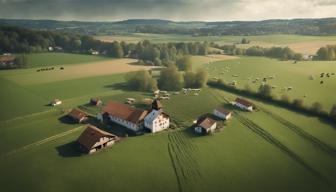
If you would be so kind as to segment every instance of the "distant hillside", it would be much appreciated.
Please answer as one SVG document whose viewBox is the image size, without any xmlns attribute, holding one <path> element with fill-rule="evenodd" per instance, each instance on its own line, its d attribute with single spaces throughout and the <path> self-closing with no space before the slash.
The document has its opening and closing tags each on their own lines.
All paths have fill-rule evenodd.
<svg viewBox="0 0 336 192">
<path fill-rule="evenodd" d="M 253 35 L 276 34 L 289 34 L 312 35 L 336 35 L 336 18 L 325 18 L 323 19 L 303 19 L 281 20 L 249 21 L 203 22 L 178 22 L 166 20 L 154 19 L 135 19 L 113 22 L 93 22 L 71 21 L 39 20 L 22 20 L 0 19 L 0 26 L 16 26 L 44 30 L 57 30 L 94 35 L 104 35 L 139 32 L 144 33 L 173 34 L 188 34 L 196 36 L 221 35 Z"/>
</svg>

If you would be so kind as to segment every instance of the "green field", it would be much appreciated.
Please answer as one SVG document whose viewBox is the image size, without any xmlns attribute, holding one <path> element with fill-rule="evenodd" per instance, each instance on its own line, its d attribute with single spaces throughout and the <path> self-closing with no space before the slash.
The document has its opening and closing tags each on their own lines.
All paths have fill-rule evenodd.
<svg viewBox="0 0 336 192">
<path fill-rule="evenodd" d="M 164 108 L 179 128 L 155 134 L 125 138 L 112 147 L 94 155 L 80 156 L 76 151 L 74 142 L 85 128 L 80 125 L 68 123 L 62 119 L 68 109 L 78 106 L 91 113 L 98 112 L 99 108 L 85 106 L 91 96 L 101 97 L 104 103 L 110 100 L 122 101 L 129 96 L 139 99 L 151 97 L 148 93 L 129 91 L 120 86 L 125 80 L 125 74 L 116 74 L 44 83 L 43 81 L 30 85 L 17 83 L 7 78 L 10 74 L 28 73 L 30 69 L 25 70 L 0 71 L 0 86 L 2 90 L 0 104 L 3 108 L 0 114 L 0 143 L 3 147 L 0 151 L 0 179 L 4 191 L 146 191 L 302 191 L 322 191 L 331 192 L 336 190 L 336 126 L 314 117 L 307 116 L 258 101 L 254 101 L 261 110 L 249 114 L 232 108 L 226 103 L 238 96 L 223 91 L 210 88 L 203 88 L 199 96 L 189 95 L 173 95 L 170 100 L 163 102 Z M 222 75 L 227 82 L 233 80 L 232 74 L 237 74 L 238 86 L 245 86 L 247 76 L 260 77 L 275 73 L 277 77 L 269 82 L 276 84 L 279 89 L 283 86 L 293 86 L 293 91 L 288 93 L 292 98 L 301 96 L 307 91 L 307 104 L 316 100 L 322 102 L 325 109 L 329 109 L 331 103 L 336 103 L 333 91 L 336 87 L 336 76 L 326 80 L 323 86 L 318 83 L 319 76 L 314 80 L 309 80 L 309 75 L 336 70 L 332 62 L 300 62 L 296 64 L 263 58 L 244 57 L 231 60 L 209 63 L 197 56 L 195 67 L 209 67 L 210 77 Z M 196 137 L 188 128 L 199 115 L 212 112 L 213 107 L 224 105 L 234 111 L 233 118 L 226 125 L 222 131 L 206 137 Z M 53 108 L 45 105 L 53 98 L 59 98 L 65 101 L 63 105 Z M 216 74 L 224 66 L 230 66 L 230 71 L 223 74 Z M 112 132 L 117 128 L 114 124 L 105 129 Z"/>
<path fill-rule="evenodd" d="M 83 63 L 87 63 L 91 62 L 104 60 L 108 59 L 108 58 L 100 56 L 84 55 L 79 54 L 63 53 L 36 53 L 32 54 L 28 54 L 27 57 L 28 63 L 28 67 L 44 67 L 58 65 L 72 64 Z"/>
</svg>

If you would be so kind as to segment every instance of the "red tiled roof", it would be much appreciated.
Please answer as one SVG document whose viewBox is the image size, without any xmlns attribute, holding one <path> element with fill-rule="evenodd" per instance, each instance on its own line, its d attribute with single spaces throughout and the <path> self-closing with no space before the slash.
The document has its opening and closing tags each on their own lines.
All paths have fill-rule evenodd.
<svg viewBox="0 0 336 192">
<path fill-rule="evenodd" d="M 206 129 L 210 129 L 212 125 L 213 126 L 216 122 L 217 121 L 211 118 L 207 117 L 205 118 L 198 123 L 199 126 L 204 128 Z"/>
<path fill-rule="evenodd" d="M 97 127 L 90 125 L 89 125 L 80 136 L 78 139 L 78 142 L 87 149 L 90 150 L 95 144 L 95 143 L 100 141 L 100 138 L 104 137 L 117 138 L 117 136 L 109 133 L 97 128 Z"/>
<path fill-rule="evenodd" d="M 144 119 L 148 112 L 149 111 L 134 108 L 128 105 L 116 102 L 110 101 L 107 105 L 103 110 L 104 113 L 108 113 L 109 115 L 114 116 L 127 121 L 137 124 Z"/>
<path fill-rule="evenodd" d="M 253 108 L 254 104 L 244 99 L 240 98 L 236 98 L 235 102 L 239 103 L 247 107 L 248 107 L 252 106 Z"/>
<path fill-rule="evenodd" d="M 88 116 L 85 112 L 81 111 L 78 109 L 72 109 L 72 111 L 67 115 L 69 116 L 73 118 L 73 119 L 80 120 L 83 118 L 87 117 Z"/>
<path fill-rule="evenodd" d="M 227 115 L 231 113 L 231 111 L 229 111 L 221 107 L 217 107 L 216 110 L 221 113 Z"/>
</svg>

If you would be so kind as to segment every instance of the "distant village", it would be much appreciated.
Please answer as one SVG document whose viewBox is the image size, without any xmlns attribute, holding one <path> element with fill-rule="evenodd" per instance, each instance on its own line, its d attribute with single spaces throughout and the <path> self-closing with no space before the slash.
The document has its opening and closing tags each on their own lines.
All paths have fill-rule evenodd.
<svg viewBox="0 0 336 192">
<path fill-rule="evenodd" d="M 122 103 L 110 100 L 94 118 L 104 124 L 117 124 L 129 131 L 136 133 L 143 133 L 147 132 L 152 133 L 156 133 L 168 129 L 170 126 L 170 115 L 166 113 L 160 100 L 164 100 L 165 98 L 169 98 L 168 92 L 162 91 L 163 95 L 162 97 L 158 97 L 159 91 L 154 92 L 155 97 L 151 102 L 150 108 L 146 110 L 133 107 L 131 104 L 135 102 L 135 99 L 131 98 L 126 99 L 125 103 Z M 79 136 L 78 141 L 81 151 L 85 153 L 90 154 L 110 146 L 121 140 L 119 137 L 103 130 L 93 125 L 89 124 L 82 134 Z M 222 107 L 216 107 L 211 114 L 206 114 L 202 115 L 195 120 L 192 126 L 193 130 L 196 135 L 208 135 L 215 132 L 218 127 L 218 121 L 226 121 L 232 118 L 232 112 L 229 110 Z M 82 123 L 88 121 L 89 115 L 81 110 L 74 108 L 66 116 L 76 123 Z M 231 102 L 232 105 L 244 111 L 252 111 L 256 108 L 254 104 L 242 98 L 236 98 L 236 100 Z M 91 105 L 100 106 L 103 104 L 101 100 L 97 98 L 91 98 L 89 102 Z M 53 106 L 61 105 L 63 101 L 56 99 L 49 104 Z M 200 90 L 196 90 L 197 95 Z"/>
</svg>

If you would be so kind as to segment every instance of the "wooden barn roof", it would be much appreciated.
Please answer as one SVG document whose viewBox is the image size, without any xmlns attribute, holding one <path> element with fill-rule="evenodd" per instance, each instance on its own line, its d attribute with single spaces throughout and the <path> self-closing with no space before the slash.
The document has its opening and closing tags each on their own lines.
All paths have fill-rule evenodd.
<svg viewBox="0 0 336 192">
<path fill-rule="evenodd" d="M 95 143 L 100 141 L 100 138 L 105 137 L 118 137 L 115 135 L 111 134 L 107 132 L 97 128 L 97 127 L 90 125 L 89 125 L 80 136 L 78 139 L 78 142 L 87 149 L 90 150 L 95 144 Z"/>
<path fill-rule="evenodd" d="M 78 109 L 72 109 L 70 113 L 67 115 L 73 118 L 74 119 L 80 120 L 81 119 L 88 116 L 86 113 Z"/>
<path fill-rule="evenodd" d="M 248 107 L 253 106 L 255 105 L 249 101 L 246 100 L 241 98 L 236 98 L 235 102 L 236 102 Z"/>
<path fill-rule="evenodd" d="M 137 124 L 144 119 L 148 112 L 148 111 L 140 109 L 135 108 L 128 105 L 112 101 L 111 100 L 103 110 L 104 113 L 108 113 L 109 115 L 114 116 L 127 121 Z"/>
<path fill-rule="evenodd" d="M 221 107 L 216 107 L 218 108 L 214 109 L 221 113 L 227 115 L 231 113 L 232 112 Z"/>
<path fill-rule="evenodd" d="M 217 121 L 209 117 L 207 117 L 199 121 L 198 126 L 203 127 L 205 129 L 210 129 L 212 125 L 213 126 L 216 122 Z"/>
</svg>

